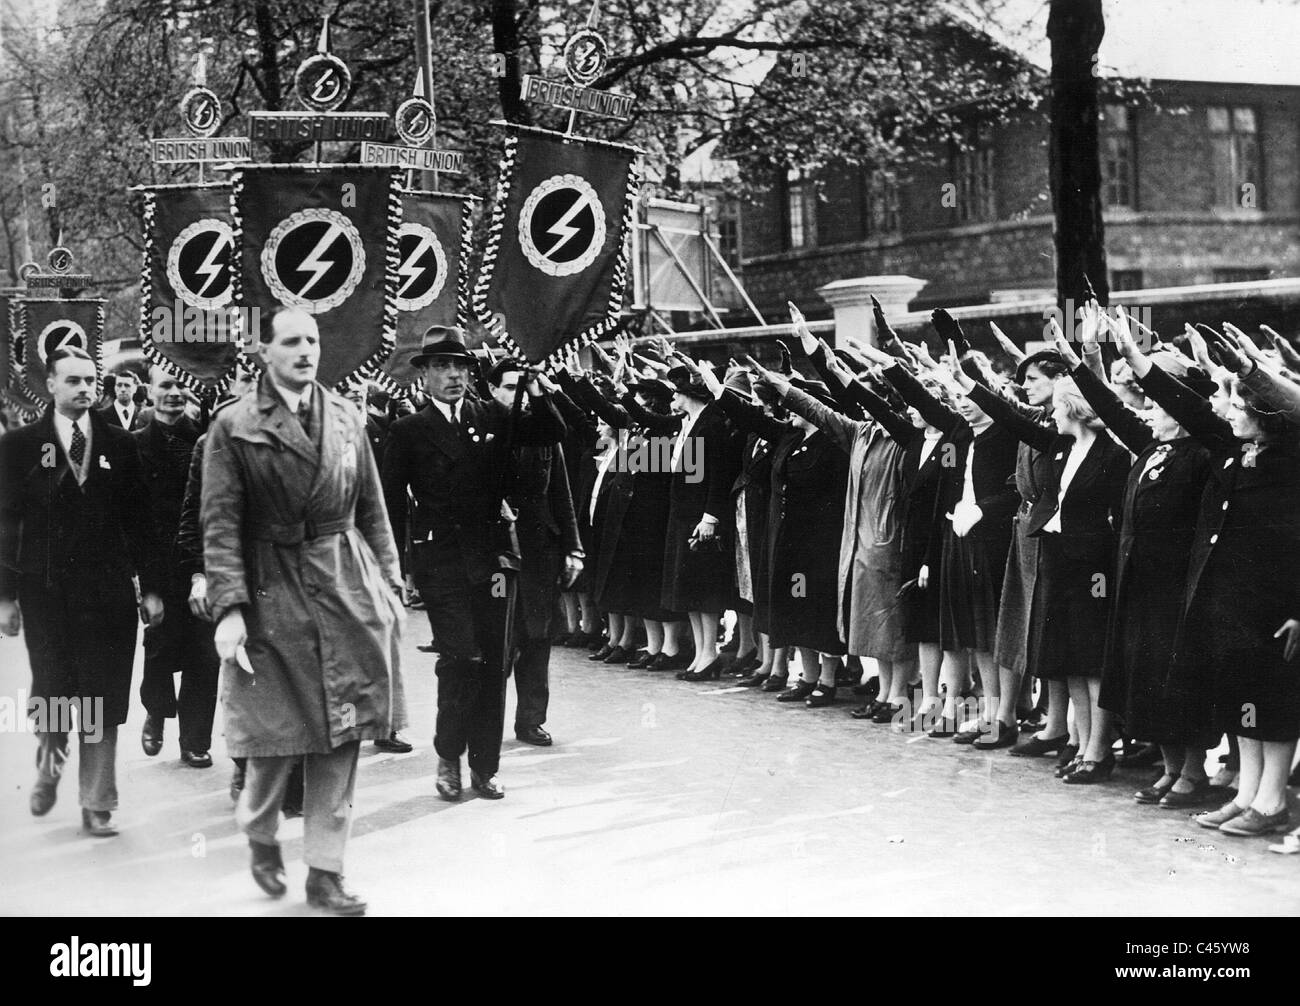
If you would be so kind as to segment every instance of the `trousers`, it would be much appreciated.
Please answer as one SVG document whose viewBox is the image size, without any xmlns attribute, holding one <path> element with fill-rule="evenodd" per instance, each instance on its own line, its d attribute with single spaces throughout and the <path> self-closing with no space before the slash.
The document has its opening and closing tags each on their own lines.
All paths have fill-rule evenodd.
<svg viewBox="0 0 1300 1006">
<path fill-rule="evenodd" d="M 117 725 L 105 725 L 99 741 L 90 740 L 85 733 L 78 733 L 79 747 L 78 757 L 79 795 L 80 806 L 90 811 L 111 812 L 117 810 L 118 802 L 115 774 Z M 51 731 L 38 733 L 38 787 L 56 788 L 62 775 L 68 752 L 68 733 Z"/>
<path fill-rule="evenodd" d="M 516 693 L 515 730 L 530 726 L 542 726 L 546 721 L 549 702 L 549 664 L 552 647 L 549 638 L 520 640 L 513 665 Z"/>
<path fill-rule="evenodd" d="M 252 757 L 247 759 L 245 782 L 236 810 L 236 820 L 249 839 L 262 844 L 276 846 L 281 809 L 293 769 L 301 762 L 303 769 L 304 861 L 309 867 L 342 874 L 344 852 L 351 825 L 353 800 L 360 741 L 351 741 L 326 754 L 307 754 L 302 756 Z"/>
<path fill-rule="evenodd" d="M 497 774 L 504 724 L 506 688 L 503 660 L 507 597 L 490 581 L 473 585 L 425 579 L 416 581 L 434 635 L 440 648 L 437 664 L 437 714 L 434 747 L 440 758 L 458 761 L 467 751 L 470 770 L 486 777 Z"/>
<path fill-rule="evenodd" d="M 188 609 L 186 596 L 170 595 L 164 598 L 166 617 L 160 625 L 146 629 L 144 635 L 145 654 L 140 697 L 147 712 L 158 718 L 179 718 L 179 742 L 182 750 L 200 752 L 209 751 L 218 692 L 220 665 L 213 642 L 213 626 L 195 617 Z M 181 676 L 179 691 L 174 678 L 178 672 Z"/>
</svg>

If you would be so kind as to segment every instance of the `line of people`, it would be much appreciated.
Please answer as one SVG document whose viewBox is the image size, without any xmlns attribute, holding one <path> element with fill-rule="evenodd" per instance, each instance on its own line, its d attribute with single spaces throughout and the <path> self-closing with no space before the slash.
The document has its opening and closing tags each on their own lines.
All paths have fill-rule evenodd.
<svg viewBox="0 0 1300 1006">
<path fill-rule="evenodd" d="M 795 372 L 787 354 L 778 372 L 745 357 L 720 372 L 659 341 L 616 340 L 613 355 L 594 347 L 604 374 L 570 365 L 558 378 L 570 429 L 585 428 L 591 447 L 579 464 L 577 504 L 592 571 L 566 603 L 568 644 L 592 649 L 591 659 L 702 682 L 737 673 L 741 683 L 814 708 L 831 705 L 846 684 L 870 698 L 853 716 L 1016 757 L 1056 756 L 1056 777 L 1073 786 L 1110 779 L 1122 739 L 1128 765 L 1164 763 L 1160 775 L 1132 795 L 1138 804 L 1198 810 L 1197 824 L 1239 837 L 1287 832 L 1286 790 L 1300 732 L 1300 596 L 1300 356 L 1275 332 L 1264 349 L 1231 325 L 1196 328 L 1143 352 L 1122 309 L 1108 313 L 1088 302 L 1075 348 L 1053 323 L 1054 348 L 1027 355 L 996 333 L 1015 366 L 1015 382 L 999 376 L 945 310 L 931 317 L 945 355 L 900 340 L 876 304 L 876 344 L 848 339 L 837 351 L 815 338 L 792 304 L 792 325 L 813 375 Z M 731 652 L 719 652 L 718 627 L 725 611 L 736 613 Z M 1205 761 L 1227 736 L 1226 768 L 1211 780 Z M 1112 342 L 1120 356 L 1107 377 L 1101 342 Z M 1273 849 L 1300 852 L 1294 832 Z"/>
</svg>

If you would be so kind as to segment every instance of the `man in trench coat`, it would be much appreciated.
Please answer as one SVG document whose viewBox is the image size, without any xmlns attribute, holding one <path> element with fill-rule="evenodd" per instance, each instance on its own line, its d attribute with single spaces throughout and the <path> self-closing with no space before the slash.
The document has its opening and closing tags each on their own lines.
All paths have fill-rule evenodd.
<svg viewBox="0 0 1300 1006">
<path fill-rule="evenodd" d="M 266 369 L 256 391 L 224 407 L 214 417 L 205 449 L 201 509 L 208 596 L 217 626 L 215 642 L 223 663 L 223 699 L 228 753 L 249 759 L 236 816 L 251 842 L 253 879 L 272 897 L 284 894 L 283 867 L 276 835 L 281 804 L 294 763 L 304 759 L 304 848 L 308 903 L 341 914 L 363 914 L 366 903 L 344 889 L 342 875 L 360 741 L 387 737 L 404 724 L 397 659 L 398 630 L 402 613 L 398 559 L 363 421 L 352 404 L 315 381 L 321 346 L 315 320 L 302 310 L 281 308 L 264 314 L 258 350 Z"/>
</svg>

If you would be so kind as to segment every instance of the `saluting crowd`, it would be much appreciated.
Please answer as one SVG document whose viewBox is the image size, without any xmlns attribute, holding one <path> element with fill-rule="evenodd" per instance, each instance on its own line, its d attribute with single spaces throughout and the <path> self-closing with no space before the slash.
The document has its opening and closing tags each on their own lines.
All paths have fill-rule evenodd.
<svg viewBox="0 0 1300 1006">
<path fill-rule="evenodd" d="M 399 640 L 407 606 L 425 610 L 437 659 L 436 793 L 459 801 L 463 757 L 478 795 L 496 801 L 509 676 L 516 678 L 515 737 L 546 746 L 551 646 L 583 647 L 592 661 L 702 683 L 736 675 L 736 683 L 812 709 L 834 706 L 845 689 L 863 699 L 850 714 L 886 729 L 1025 758 L 1055 758 L 1055 777 L 1070 786 L 1105 783 L 1121 764 L 1160 772 L 1130 795 L 1140 805 L 1194 811 L 1196 824 L 1243 837 L 1288 831 L 1287 794 L 1300 728 L 1300 354 L 1275 332 L 1262 348 L 1237 328 L 1200 326 L 1143 350 L 1126 314 L 1087 304 L 1075 344 L 1054 327 L 1055 348 L 1026 355 L 999 332 L 996 361 L 973 349 L 951 314 L 933 312 L 941 353 L 901 340 L 876 305 L 875 336 L 828 347 L 791 308 L 798 350 L 771 370 L 747 355 L 718 368 L 657 339 L 593 347 L 590 369 L 572 359 L 554 375 L 467 345 L 462 329 L 432 326 L 410 360 L 422 380 L 399 396 L 358 384 L 346 399 L 316 381 L 321 335 L 311 314 L 283 307 L 262 315 L 257 370 L 241 370 L 220 400 L 201 399 L 164 368 L 152 367 L 144 394 L 134 373 L 120 370 L 105 401 L 94 361 L 78 349 L 59 349 L 47 360 L 49 407 L 37 421 L 0 436 L 0 633 L 26 637 L 34 704 L 80 701 L 78 786 L 83 830 L 94 838 L 115 835 L 117 729 L 127 720 L 138 622 L 145 622 L 142 749 L 156 757 L 175 718 L 181 760 L 208 769 L 218 690 L 237 819 L 250 842 L 252 879 L 271 897 L 286 893 L 278 830 L 282 816 L 303 815 L 308 902 L 343 915 L 367 909 L 342 878 L 361 743 L 409 752 Z M 29 802 L 38 817 L 52 810 L 69 753 L 70 723 L 38 716 L 37 776 Z M 1269 848 L 1300 852 L 1300 833 Z M 1213 778 L 1206 760 L 1227 741 Z"/>
<path fill-rule="evenodd" d="M 1196 824 L 1238 837 L 1287 832 L 1287 800 L 1300 720 L 1300 354 L 1272 330 L 1262 348 L 1235 327 L 1191 326 L 1168 342 L 1089 301 L 1074 344 L 1052 323 L 1053 348 L 1027 355 L 997 330 L 999 368 L 969 343 L 957 320 L 941 309 L 931 317 L 943 354 L 901 340 L 875 304 L 876 339 L 844 339 L 836 350 L 815 338 L 792 306 L 801 369 L 782 344 L 782 366 L 769 370 L 746 355 L 723 368 L 690 359 L 665 341 L 617 341 L 612 355 L 596 347 L 591 370 L 572 365 L 559 375 L 559 404 L 578 460 L 575 493 L 588 562 L 575 592 L 565 596 L 569 645 L 589 648 L 591 660 L 699 682 L 738 674 L 738 683 L 811 708 L 832 706 L 843 688 L 865 699 L 850 714 L 889 729 L 1024 758 L 1054 758 L 1054 778 L 1069 786 L 1110 781 L 1117 767 L 1158 766 L 1156 777 L 1125 794 L 1139 805 L 1193 812 Z M 1271 850 L 1300 852 L 1294 832 Z M 1212 775 L 1206 758 L 1227 746 Z M 1118 358 L 1104 363 L 1102 344 L 1114 345 Z"/>
</svg>

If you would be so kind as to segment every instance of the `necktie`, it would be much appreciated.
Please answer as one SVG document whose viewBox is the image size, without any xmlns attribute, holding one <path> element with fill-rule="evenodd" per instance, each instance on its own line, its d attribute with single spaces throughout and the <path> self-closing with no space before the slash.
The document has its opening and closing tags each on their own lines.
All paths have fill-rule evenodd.
<svg viewBox="0 0 1300 1006">
<path fill-rule="evenodd" d="M 74 423 L 71 436 L 70 458 L 79 471 L 82 466 L 85 458 L 86 448 L 86 438 L 79 425 Z"/>
<path fill-rule="evenodd" d="M 459 421 L 457 406 L 453 405 L 449 408 L 450 418 L 450 424 L 454 433 L 459 437 L 461 434 L 461 427 Z"/>
<path fill-rule="evenodd" d="M 298 419 L 308 439 L 312 439 L 311 418 L 311 408 L 310 403 L 306 398 L 300 401 L 297 413 Z"/>
</svg>

